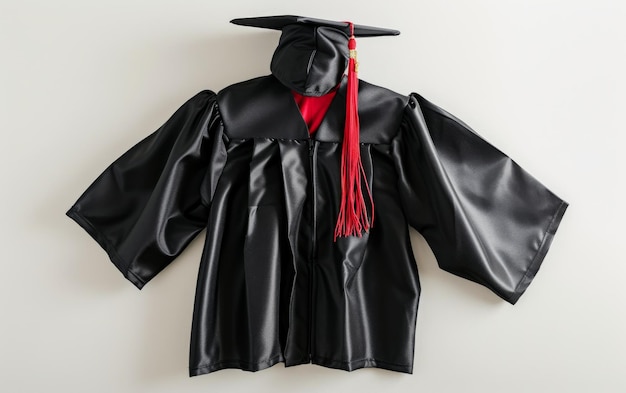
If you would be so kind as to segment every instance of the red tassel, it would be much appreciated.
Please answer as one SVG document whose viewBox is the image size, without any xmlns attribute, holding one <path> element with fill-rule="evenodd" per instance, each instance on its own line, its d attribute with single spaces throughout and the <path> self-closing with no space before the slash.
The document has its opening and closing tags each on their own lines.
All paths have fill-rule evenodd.
<svg viewBox="0 0 626 393">
<path fill-rule="evenodd" d="M 362 231 L 367 231 L 373 226 L 374 216 L 374 205 L 372 195 L 361 160 L 360 153 L 358 105 L 358 64 L 356 58 L 356 43 L 353 24 L 349 22 L 350 34 L 349 43 L 350 55 L 348 69 L 348 73 L 345 128 L 342 145 L 341 170 L 341 194 L 340 209 L 334 233 L 334 242 L 340 236 L 349 236 L 353 235 L 362 236 Z M 371 208 L 371 222 L 368 216 L 361 186 L 361 176 L 362 176 L 369 196 Z"/>
</svg>

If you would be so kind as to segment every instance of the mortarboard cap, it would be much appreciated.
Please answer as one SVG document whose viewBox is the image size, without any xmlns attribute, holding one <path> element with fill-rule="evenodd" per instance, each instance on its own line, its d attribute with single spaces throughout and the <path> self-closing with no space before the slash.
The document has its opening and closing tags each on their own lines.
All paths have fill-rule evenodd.
<svg viewBox="0 0 626 393">
<path fill-rule="evenodd" d="M 278 30 L 282 30 L 286 25 L 297 24 L 322 27 L 331 27 L 342 31 L 349 36 L 350 32 L 350 22 L 336 21 L 307 17 L 288 15 L 270 16 L 261 17 L 239 18 L 231 20 L 231 23 L 239 25 Z M 359 37 L 392 36 L 401 34 L 398 30 L 353 24 L 354 36 Z"/>
<path fill-rule="evenodd" d="M 350 54 L 349 41 L 352 34 L 351 27 L 355 36 L 369 37 L 384 36 L 393 36 L 401 33 L 397 30 L 353 24 L 347 21 L 335 21 L 317 18 L 288 15 L 240 18 L 234 19 L 230 22 L 237 25 L 277 30 L 282 32 L 278 45 L 274 52 L 270 67 L 273 75 L 286 86 L 300 94 L 307 96 L 322 96 L 331 91 L 341 80 L 348 65 Z"/>
</svg>

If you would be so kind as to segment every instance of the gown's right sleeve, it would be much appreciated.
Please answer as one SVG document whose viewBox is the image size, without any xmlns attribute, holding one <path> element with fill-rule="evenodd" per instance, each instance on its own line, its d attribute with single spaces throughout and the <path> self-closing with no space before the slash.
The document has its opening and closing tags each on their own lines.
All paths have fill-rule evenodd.
<svg viewBox="0 0 626 393">
<path fill-rule="evenodd" d="M 222 142 L 223 128 L 216 102 L 216 93 L 206 89 L 186 101 L 162 126 L 132 147 L 118 158 L 101 173 L 70 208 L 66 214 L 84 229 L 106 252 L 113 263 L 127 279 L 140 289 L 179 255 L 193 238 L 206 226 L 215 180 L 219 175 L 226 155 Z"/>
<path fill-rule="evenodd" d="M 511 159 L 486 141 L 459 119 L 414 92 L 410 97 L 399 132 L 392 142 L 393 157 L 398 177 L 398 194 L 409 224 L 424 236 L 442 269 L 485 286 L 510 303 L 514 305 L 533 279 L 546 254 L 568 204 L 553 193 Z"/>
</svg>

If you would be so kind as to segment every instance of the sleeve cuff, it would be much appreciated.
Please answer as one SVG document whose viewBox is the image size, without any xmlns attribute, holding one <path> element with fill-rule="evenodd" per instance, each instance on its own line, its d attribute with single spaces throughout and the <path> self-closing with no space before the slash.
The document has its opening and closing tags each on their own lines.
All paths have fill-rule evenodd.
<svg viewBox="0 0 626 393">
<path fill-rule="evenodd" d="M 129 264 L 120 257 L 116 249 L 102 233 L 85 217 L 80 213 L 74 204 L 65 214 L 85 230 L 107 253 L 111 261 L 124 276 L 128 280 L 135 285 L 138 289 L 142 289 L 146 282 L 129 270 Z"/>
<path fill-rule="evenodd" d="M 540 267 L 546 255 L 565 212 L 569 205 L 566 201 L 561 201 L 552 218 L 550 223 L 547 228 L 539 248 L 526 272 L 516 287 L 513 293 L 507 298 L 505 300 L 512 304 L 516 303 L 532 281 Z"/>
</svg>

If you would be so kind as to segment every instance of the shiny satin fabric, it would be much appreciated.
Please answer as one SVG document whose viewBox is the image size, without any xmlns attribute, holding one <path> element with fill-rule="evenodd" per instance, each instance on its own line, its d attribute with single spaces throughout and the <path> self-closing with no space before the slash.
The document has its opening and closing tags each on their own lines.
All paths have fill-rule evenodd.
<svg viewBox="0 0 626 393">
<path fill-rule="evenodd" d="M 124 276 L 140 288 L 181 253 L 191 239 L 206 227 L 194 305 L 189 362 L 190 377 L 232 367 L 256 372 L 282 361 L 287 366 L 309 363 L 346 370 L 372 366 L 412 374 L 420 282 L 409 236 L 409 225 L 425 236 L 442 269 L 482 284 L 510 303 L 515 303 L 531 282 L 543 259 L 568 204 L 456 118 L 417 94 L 404 96 L 361 80 L 359 87 L 361 157 L 376 206 L 375 226 L 363 236 L 333 239 L 334 225 L 339 207 L 341 142 L 344 122 L 346 81 L 344 77 L 319 129 L 310 135 L 289 88 L 270 75 L 235 84 L 217 93 L 204 91 L 191 98 L 160 128 L 112 163 L 67 212 L 103 247 Z"/>
</svg>

